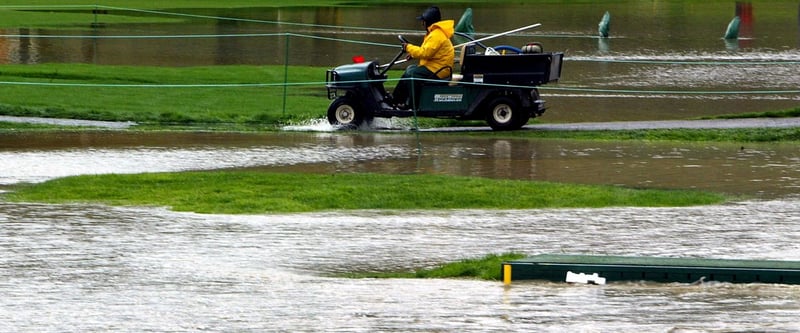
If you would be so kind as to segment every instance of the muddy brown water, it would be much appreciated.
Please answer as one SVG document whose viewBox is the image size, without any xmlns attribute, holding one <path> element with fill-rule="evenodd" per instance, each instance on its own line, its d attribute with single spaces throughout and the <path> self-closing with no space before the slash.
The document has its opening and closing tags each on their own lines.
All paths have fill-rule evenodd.
<svg viewBox="0 0 800 333">
<path fill-rule="evenodd" d="M 427 134 L 419 136 L 408 133 L 348 133 L 326 132 L 310 133 L 248 134 L 187 133 L 183 134 L 88 132 L 53 134 L 9 134 L 0 136 L 0 184 L 42 181 L 56 177 L 78 174 L 197 170 L 228 168 L 253 168 L 282 171 L 338 173 L 343 172 L 422 173 L 594 184 L 606 184 L 636 187 L 708 190 L 767 199 L 779 198 L 797 193 L 800 182 L 800 151 L 795 144 L 773 143 L 768 144 L 625 142 L 596 142 L 569 140 L 522 140 Z"/>
</svg>

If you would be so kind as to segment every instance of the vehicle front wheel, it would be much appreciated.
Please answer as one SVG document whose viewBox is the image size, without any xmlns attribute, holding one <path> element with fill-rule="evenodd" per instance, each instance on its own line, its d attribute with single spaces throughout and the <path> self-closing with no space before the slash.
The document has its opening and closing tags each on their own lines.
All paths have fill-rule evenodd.
<svg viewBox="0 0 800 333">
<path fill-rule="evenodd" d="M 502 96 L 494 99 L 488 104 L 487 115 L 487 122 L 493 130 L 515 130 L 520 128 L 527 123 L 530 117 L 526 112 L 522 111 L 517 102 L 510 98 Z"/>
<path fill-rule="evenodd" d="M 357 128 L 362 125 L 365 119 L 365 112 L 362 106 L 358 103 L 354 102 L 352 98 L 345 96 L 338 98 L 332 102 L 327 111 L 327 117 L 330 124 L 334 126 L 340 126 L 344 128 L 353 129 Z"/>
</svg>

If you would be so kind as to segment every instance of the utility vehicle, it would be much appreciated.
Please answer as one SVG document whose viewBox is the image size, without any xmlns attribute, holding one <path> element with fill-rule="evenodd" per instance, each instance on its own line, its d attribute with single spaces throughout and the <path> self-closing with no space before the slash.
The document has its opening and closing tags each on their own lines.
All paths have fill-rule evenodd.
<svg viewBox="0 0 800 333">
<path fill-rule="evenodd" d="M 387 94 L 384 84 L 387 80 L 387 73 L 393 65 L 402 62 L 403 50 L 399 52 L 391 62 L 381 65 L 376 61 L 348 64 L 328 70 L 326 74 L 326 85 L 328 97 L 332 102 L 327 111 L 327 118 L 332 125 L 344 128 L 357 128 L 363 124 L 371 122 L 375 117 L 423 117 L 452 118 L 464 120 L 485 120 L 493 130 L 513 130 L 521 128 L 533 117 L 539 116 L 546 110 L 545 101 L 541 99 L 537 86 L 559 80 L 564 52 L 543 52 L 541 44 L 532 43 L 519 48 L 508 46 L 487 47 L 478 40 L 460 46 L 457 65 L 460 69 L 457 74 L 452 68 L 443 69 L 451 71 L 449 80 L 423 80 L 420 96 L 411 96 L 412 102 L 408 110 L 398 109 L 383 102 Z M 398 36 L 402 42 L 408 42 L 402 36 Z M 457 33 L 462 36 L 471 40 L 469 36 Z M 486 51 L 478 53 L 479 47 Z"/>
</svg>

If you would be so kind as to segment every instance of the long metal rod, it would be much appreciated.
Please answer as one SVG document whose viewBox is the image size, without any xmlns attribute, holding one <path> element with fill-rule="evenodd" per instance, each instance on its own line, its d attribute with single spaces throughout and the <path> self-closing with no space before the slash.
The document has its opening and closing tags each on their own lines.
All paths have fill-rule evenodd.
<svg viewBox="0 0 800 333">
<path fill-rule="evenodd" d="M 500 33 L 475 40 L 470 41 L 454 46 L 454 48 L 457 48 L 474 43 L 480 42 L 502 36 L 529 29 L 536 28 L 542 25 L 539 23 L 534 24 Z M 401 59 L 399 60 L 395 59 L 394 61 L 383 65 L 379 65 L 378 68 L 384 68 L 393 65 L 399 64 L 408 61 L 408 59 Z"/>
<path fill-rule="evenodd" d="M 480 42 L 498 37 L 521 31 L 534 28 L 541 26 L 541 24 L 540 23 L 536 23 L 531 25 L 511 30 L 493 35 L 470 41 L 454 46 L 454 48 L 457 48 L 474 43 Z"/>
</svg>

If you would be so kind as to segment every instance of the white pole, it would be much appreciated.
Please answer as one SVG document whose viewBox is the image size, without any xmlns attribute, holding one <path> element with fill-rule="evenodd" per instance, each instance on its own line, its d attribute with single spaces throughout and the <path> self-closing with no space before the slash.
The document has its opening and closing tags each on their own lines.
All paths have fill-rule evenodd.
<svg viewBox="0 0 800 333">
<path fill-rule="evenodd" d="M 541 26 L 541 24 L 540 23 L 536 23 L 531 25 L 519 28 L 493 35 L 481 38 L 476 40 L 470 41 L 454 46 L 454 48 L 457 48 L 474 43 L 483 41 L 506 35 L 525 30 L 535 28 Z"/>
</svg>

